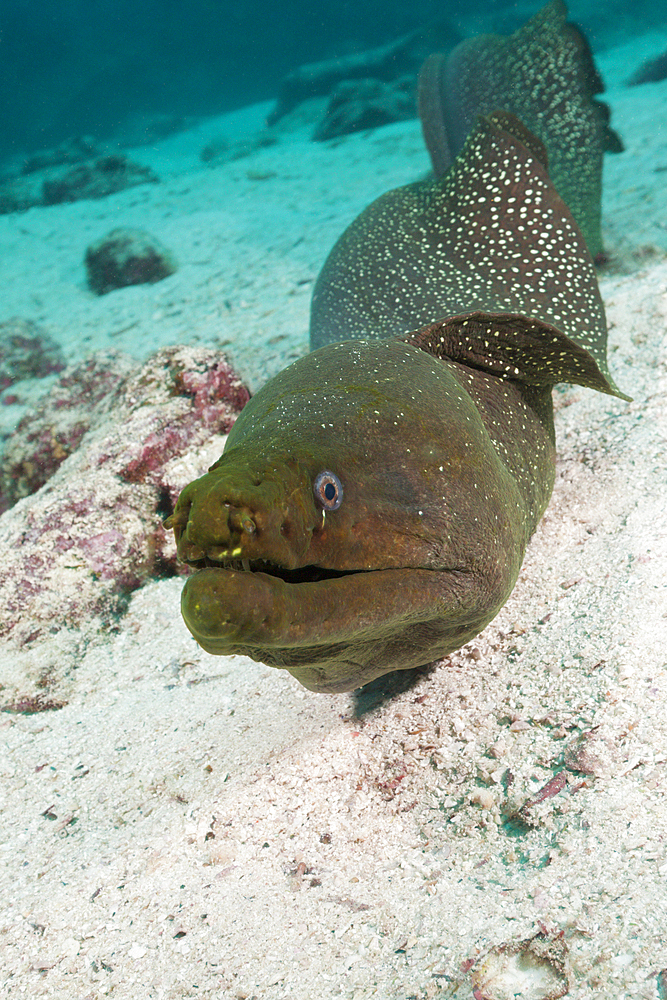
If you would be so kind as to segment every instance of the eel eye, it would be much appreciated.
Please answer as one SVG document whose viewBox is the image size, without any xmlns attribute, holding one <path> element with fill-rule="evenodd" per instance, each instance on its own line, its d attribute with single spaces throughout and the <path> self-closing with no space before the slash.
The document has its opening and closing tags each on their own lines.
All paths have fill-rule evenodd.
<svg viewBox="0 0 667 1000">
<path fill-rule="evenodd" d="M 314 481 L 313 486 L 314 493 L 317 500 L 321 507 L 325 510 L 333 511 L 339 508 L 343 499 L 343 488 L 341 482 L 335 474 L 328 470 L 324 470 L 317 475 Z"/>
</svg>

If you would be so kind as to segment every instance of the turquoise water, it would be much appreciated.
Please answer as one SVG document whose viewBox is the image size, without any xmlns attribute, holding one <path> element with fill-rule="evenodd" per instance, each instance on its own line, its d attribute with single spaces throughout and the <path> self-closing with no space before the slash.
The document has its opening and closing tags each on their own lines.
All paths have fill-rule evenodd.
<svg viewBox="0 0 667 1000">
<path fill-rule="evenodd" d="M 483 31 L 512 32 L 535 11 L 537 3 L 485 0 L 473 5 L 461 0 L 416 0 L 409 4 L 379 0 L 278 4 L 265 0 L 250 4 L 196 0 L 186 4 L 156 0 L 107 0 L 93 4 L 83 0 L 44 5 L 38 15 L 29 0 L 6 0 L 0 13 L 2 56 L 0 63 L 0 104 L 3 108 L 0 156 L 48 147 L 72 135 L 89 134 L 105 139 L 137 114 L 211 115 L 273 97 L 283 76 L 301 64 L 346 55 L 386 43 L 421 26 L 442 20 L 459 38 Z M 608 0 L 602 5 L 592 0 L 573 0 L 569 16 L 584 28 L 597 52 L 665 23 L 665 4 L 652 1 Z"/>
</svg>

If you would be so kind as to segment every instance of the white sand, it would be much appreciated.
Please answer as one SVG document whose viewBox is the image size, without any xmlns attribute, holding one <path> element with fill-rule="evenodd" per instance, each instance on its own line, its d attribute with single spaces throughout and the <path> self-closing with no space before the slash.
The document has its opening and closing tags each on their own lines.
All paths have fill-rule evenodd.
<svg viewBox="0 0 667 1000">
<path fill-rule="evenodd" d="M 469 964 L 491 949 L 520 943 L 541 931 L 562 942 L 572 998 L 659 998 L 659 971 L 667 968 L 667 535 L 665 517 L 667 430 L 667 82 L 626 90 L 617 85 L 644 55 L 665 50 L 667 35 L 640 40 L 599 60 L 626 153 L 607 160 L 604 208 L 606 243 L 626 273 L 601 281 L 610 323 L 610 358 L 614 379 L 636 400 L 630 405 L 578 388 L 557 391 L 560 460 L 554 499 L 530 547 L 518 586 L 497 620 L 469 646 L 375 708 L 353 695 L 311 695 L 288 676 L 241 658 L 214 658 L 199 650 L 179 619 L 180 580 L 157 582 L 136 593 L 119 634 L 95 637 L 60 686 L 66 708 L 30 716 L 2 715 L 2 873 L 0 877 L 0 974 L 3 996 L 82 998 L 382 998 L 473 997 Z M 422 175 L 429 165 L 415 121 L 321 146 L 296 131 L 285 142 L 213 169 L 198 163 L 199 149 L 214 135 L 255 133 L 267 108 L 262 106 L 133 154 L 156 169 L 164 180 L 111 198 L 0 217 L 3 318 L 16 314 L 42 323 L 75 361 L 99 347 L 115 346 L 141 357 L 170 342 L 221 344 L 254 388 L 306 349 L 310 283 L 344 226 L 378 193 Z M 180 266 L 173 278 L 97 298 L 86 290 L 82 262 L 86 245 L 119 224 L 147 228 L 176 253 Z M 514 986 L 477 983 L 478 997 L 546 997 L 548 965 L 515 971 Z M 568 787 L 527 811 L 528 824 L 508 823 L 506 814 L 536 794 L 562 766 L 565 753 Z M 0 680 L 17 672 L 5 655 Z"/>
</svg>

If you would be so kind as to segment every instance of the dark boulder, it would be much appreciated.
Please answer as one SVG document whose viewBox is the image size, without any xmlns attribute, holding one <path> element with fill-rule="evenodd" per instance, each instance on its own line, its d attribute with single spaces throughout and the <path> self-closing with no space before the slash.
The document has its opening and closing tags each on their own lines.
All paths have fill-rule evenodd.
<svg viewBox="0 0 667 1000">
<path fill-rule="evenodd" d="M 103 295 L 116 289 L 132 285 L 157 282 L 171 275 L 176 269 L 174 258 L 155 237 L 141 230 L 119 228 L 110 232 L 104 237 L 89 246 L 85 255 L 85 263 L 89 287 L 98 295 Z"/>
</svg>

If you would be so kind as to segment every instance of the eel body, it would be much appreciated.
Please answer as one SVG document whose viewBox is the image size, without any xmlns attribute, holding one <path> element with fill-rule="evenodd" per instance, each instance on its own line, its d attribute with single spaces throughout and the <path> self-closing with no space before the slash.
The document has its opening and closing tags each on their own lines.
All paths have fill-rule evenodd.
<svg viewBox="0 0 667 1000">
<path fill-rule="evenodd" d="M 513 113 L 498 111 L 479 119 L 448 172 L 433 182 L 396 189 L 370 206 L 342 236 L 323 268 L 314 297 L 311 328 L 313 351 L 268 382 L 248 403 L 230 432 L 224 453 L 207 474 L 185 488 L 171 518 L 181 558 L 196 568 L 183 590 L 182 612 L 193 637 L 210 653 L 246 655 L 290 672 L 311 690 L 333 692 L 357 688 L 381 675 L 438 660 L 475 636 L 498 612 L 514 587 L 527 543 L 547 505 L 553 485 L 555 452 L 551 392 L 556 382 L 573 382 L 626 399 L 611 380 L 606 363 L 606 324 L 592 257 L 575 219 L 550 180 L 545 147 Z"/>
</svg>

